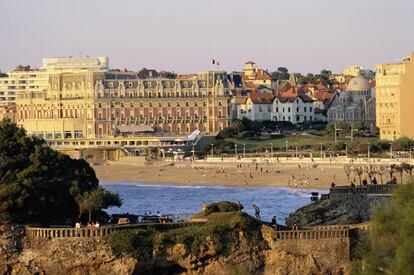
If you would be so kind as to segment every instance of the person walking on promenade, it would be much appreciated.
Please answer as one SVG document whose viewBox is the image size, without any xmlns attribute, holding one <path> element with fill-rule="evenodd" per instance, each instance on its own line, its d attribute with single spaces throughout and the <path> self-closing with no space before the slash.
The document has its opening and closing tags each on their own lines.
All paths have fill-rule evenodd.
<svg viewBox="0 0 414 275">
<path fill-rule="evenodd" d="M 260 208 L 258 207 L 254 204 L 252 205 L 255 211 L 255 217 L 259 220 L 261 220 L 260 215 Z"/>
<path fill-rule="evenodd" d="M 376 178 L 375 176 L 372 181 L 373 186 L 374 185 L 377 185 L 378 183 L 377 179 Z"/>
</svg>

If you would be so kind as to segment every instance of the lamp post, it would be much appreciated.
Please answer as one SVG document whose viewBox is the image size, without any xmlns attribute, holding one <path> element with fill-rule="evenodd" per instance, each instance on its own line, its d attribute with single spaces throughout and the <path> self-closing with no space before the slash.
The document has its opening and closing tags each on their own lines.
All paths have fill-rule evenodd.
<svg viewBox="0 0 414 275">
<path fill-rule="evenodd" d="M 213 160 L 214 154 L 214 144 L 211 144 L 211 156 Z"/>
<path fill-rule="evenodd" d="M 391 142 L 390 147 L 390 158 L 393 159 L 393 146 Z"/>
<path fill-rule="evenodd" d="M 286 140 L 285 144 L 286 142 L 286 152 L 288 152 L 288 140 Z"/>
<path fill-rule="evenodd" d="M 366 149 L 368 149 L 367 154 L 368 162 L 370 158 L 370 144 L 368 144 L 368 148 Z"/>
<path fill-rule="evenodd" d="M 353 126 L 354 125 L 351 125 L 351 142 L 355 141 L 354 140 L 354 136 L 353 132 L 356 131 L 358 131 L 358 129 L 354 129 Z"/>
<path fill-rule="evenodd" d="M 246 145 L 245 147 L 246 144 L 242 144 L 243 146 L 243 158 L 247 157 L 246 156 L 246 149 L 245 151 L 246 147 L 245 149 Z"/>
<path fill-rule="evenodd" d="M 335 123 L 335 143 L 337 143 L 337 131 L 341 131 L 343 129 L 337 128 L 337 126 Z"/>
<path fill-rule="evenodd" d="M 191 153 L 192 151 L 193 161 L 195 158 L 195 152 L 194 147 L 193 145 L 192 149 Z"/>
<path fill-rule="evenodd" d="M 235 144 L 235 155 L 237 159 L 237 146 L 239 145 Z"/>
<path fill-rule="evenodd" d="M 346 145 L 346 158 L 348 158 L 348 145 Z"/>
<path fill-rule="evenodd" d="M 298 156 L 298 146 L 297 145 L 299 144 L 295 143 L 295 154 L 297 158 Z"/>
<path fill-rule="evenodd" d="M 323 157 L 323 145 L 324 144 L 320 143 L 320 154 L 321 160 Z"/>
<path fill-rule="evenodd" d="M 269 143 L 269 144 L 271 147 L 271 159 L 273 159 L 273 143 Z"/>
</svg>

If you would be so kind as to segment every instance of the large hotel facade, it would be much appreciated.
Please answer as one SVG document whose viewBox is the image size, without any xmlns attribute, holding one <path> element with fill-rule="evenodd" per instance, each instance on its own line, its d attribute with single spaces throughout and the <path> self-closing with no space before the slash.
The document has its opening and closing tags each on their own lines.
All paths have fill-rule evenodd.
<svg viewBox="0 0 414 275">
<path fill-rule="evenodd" d="M 410 56 L 404 59 L 402 63 L 392 64 L 381 64 L 376 66 L 376 117 L 377 126 L 380 130 L 380 138 L 391 141 L 403 136 L 414 138 L 414 125 L 413 121 L 414 115 L 413 105 L 414 99 L 414 51 Z"/>
<path fill-rule="evenodd" d="M 16 99 L 17 111 L 17 123 L 25 128 L 28 132 L 49 140 L 87 138 L 108 138 L 120 136 L 132 136 L 146 132 L 156 132 L 161 135 L 176 134 L 188 134 L 196 130 L 206 133 L 215 133 L 228 126 L 229 82 L 226 72 L 212 71 L 175 79 L 138 79 L 137 74 L 130 72 L 102 72 L 63 73 L 50 75 L 48 88 L 41 92 L 20 93 Z"/>
</svg>

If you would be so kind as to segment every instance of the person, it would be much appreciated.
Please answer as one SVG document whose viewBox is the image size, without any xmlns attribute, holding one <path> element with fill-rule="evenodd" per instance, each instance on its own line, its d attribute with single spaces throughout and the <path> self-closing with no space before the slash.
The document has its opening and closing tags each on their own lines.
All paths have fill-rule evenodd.
<svg viewBox="0 0 414 275">
<path fill-rule="evenodd" d="M 79 238 L 80 236 L 81 222 L 79 221 L 77 221 L 75 225 L 76 230 L 77 228 L 76 233 Z"/>
<path fill-rule="evenodd" d="M 395 176 L 392 178 L 391 184 L 392 183 L 393 184 L 397 184 L 397 180 Z"/>
<path fill-rule="evenodd" d="M 374 185 L 377 185 L 378 183 L 376 177 L 374 177 L 372 181 L 373 186 Z"/>
<path fill-rule="evenodd" d="M 271 225 L 276 226 L 277 225 L 276 220 L 276 216 L 273 216 L 271 221 Z"/>
<path fill-rule="evenodd" d="M 255 217 L 259 220 L 261 220 L 260 215 L 260 211 L 259 207 L 258 207 L 254 204 L 252 205 L 255 211 Z"/>
<path fill-rule="evenodd" d="M 355 187 L 357 186 L 353 183 L 355 182 L 351 182 L 351 187 Z"/>
<path fill-rule="evenodd" d="M 96 223 L 94 225 L 95 228 L 99 228 L 100 226 L 99 222 L 97 220 Z"/>
<path fill-rule="evenodd" d="M 365 186 L 369 185 L 368 184 L 368 182 L 366 178 L 362 181 L 362 184 Z"/>
<path fill-rule="evenodd" d="M 244 209 L 244 207 L 240 202 L 239 200 L 237 203 L 237 206 L 238 212 L 242 212 L 240 211 Z"/>
<path fill-rule="evenodd" d="M 298 227 L 296 223 L 294 225 L 293 223 L 292 230 L 298 230 Z"/>
<path fill-rule="evenodd" d="M 203 213 L 206 214 L 208 206 L 206 202 L 204 201 L 203 200 L 202 207 Z"/>
<path fill-rule="evenodd" d="M 333 181 L 331 184 L 331 188 L 334 188 L 335 187 L 335 183 Z"/>
</svg>

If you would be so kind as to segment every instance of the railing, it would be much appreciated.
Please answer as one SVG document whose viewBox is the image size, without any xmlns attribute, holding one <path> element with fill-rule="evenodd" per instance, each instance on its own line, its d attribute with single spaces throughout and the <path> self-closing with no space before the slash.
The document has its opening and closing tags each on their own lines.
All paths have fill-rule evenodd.
<svg viewBox="0 0 414 275">
<path fill-rule="evenodd" d="M 319 239 L 330 239 L 334 238 L 339 239 L 345 239 L 349 237 L 349 229 L 324 229 L 320 230 L 316 229 L 308 229 L 306 230 L 301 230 L 279 231 L 275 231 L 271 234 L 274 240 L 292 240 L 307 239 L 305 240 L 314 239 L 312 240 Z"/>
<path fill-rule="evenodd" d="M 152 228 L 157 229 L 171 229 L 175 228 L 191 226 L 205 223 L 205 221 L 194 221 L 190 222 L 186 222 L 168 223 L 162 224 L 158 223 L 138 224 L 126 225 L 104 226 L 96 228 L 44 228 L 28 227 L 25 229 L 26 235 L 30 237 L 49 238 L 55 238 L 78 237 L 84 238 L 91 237 L 104 237 L 109 235 L 112 233 L 123 230 Z"/>
<path fill-rule="evenodd" d="M 390 185 L 386 184 L 388 185 L 377 185 L 359 186 L 353 187 L 345 186 L 341 186 L 330 188 L 330 195 L 343 194 L 371 194 L 369 193 L 376 194 L 386 194 L 390 193 L 395 189 L 397 185 Z"/>
</svg>

